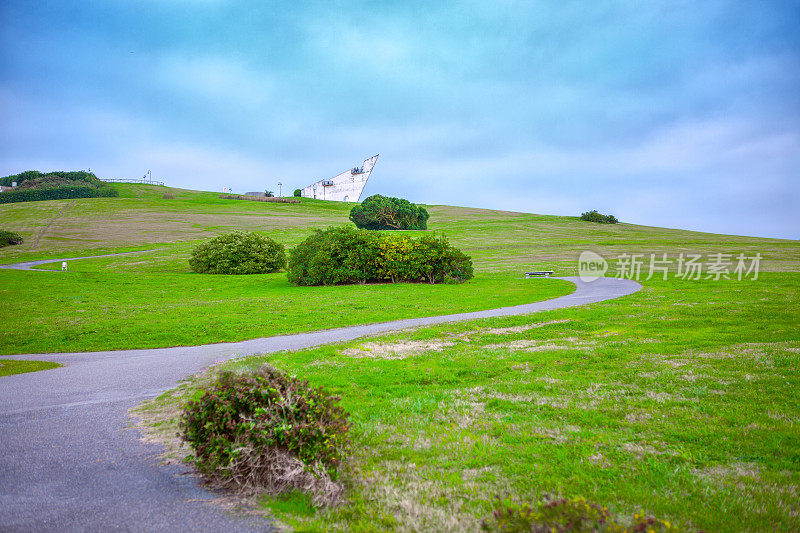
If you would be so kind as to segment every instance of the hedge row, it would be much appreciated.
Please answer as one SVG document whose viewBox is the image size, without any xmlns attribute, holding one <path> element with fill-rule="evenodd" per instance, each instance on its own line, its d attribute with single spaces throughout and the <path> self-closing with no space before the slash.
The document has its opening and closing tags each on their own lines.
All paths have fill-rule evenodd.
<svg viewBox="0 0 800 533">
<path fill-rule="evenodd" d="M 108 186 L 75 185 L 69 186 L 39 189 L 17 189 L 0 193 L 0 204 L 17 202 L 80 198 L 103 197 L 117 197 L 119 194 L 117 190 Z"/>
<path fill-rule="evenodd" d="M 473 278 L 473 265 L 469 257 L 450 245 L 444 235 L 426 234 L 417 240 L 405 235 L 380 233 L 343 226 L 316 231 L 290 252 L 287 276 L 291 283 L 311 286 L 389 281 L 393 283 L 403 281 L 413 282 L 424 281 L 430 283 L 458 283 Z"/>
<path fill-rule="evenodd" d="M 11 186 L 12 182 L 17 182 L 18 185 L 26 181 L 40 178 L 48 176 L 55 176 L 62 179 L 72 181 L 80 181 L 90 183 L 96 183 L 100 181 L 94 173 L 83 171 L 54 171 L 45 173 L 33 170 L 29 170 L 21 173 L 0 178 L 0 185 L 7 186 Z"/>
<path fill-rule="evenodd" d="M 243 200 L 265 202 L 294 204 L 301 203 L 301 200 L 295 198 L 277 197 L 262 197 L 239 195 L 224 194 L 219 196 L 220 199 L 239 200 Z"/>
</svg>

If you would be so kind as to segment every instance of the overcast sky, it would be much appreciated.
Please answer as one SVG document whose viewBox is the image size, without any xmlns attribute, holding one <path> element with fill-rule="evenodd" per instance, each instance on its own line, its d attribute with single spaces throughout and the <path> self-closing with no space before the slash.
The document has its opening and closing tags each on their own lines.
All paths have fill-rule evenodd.
<svg viewBox="0 0 800 533">
<path fill-rule="evenodd" d="M 626 222 L 736 234 L 800 238 L 800 2 L 634 1 L 497 1 L 297 2 L 186 0 L 96 2 L 1 0 L 0 13 L 0 175 L 29 170 L 89 169 L 103 178 L 139 178 L 148 170 L 171 186 L 219 191 L 226 186 L 237 192 L 283 188 L 284 193 L 352 167 L 376 153 L 382 154 L 364 193 L 407 197 L 413 201 L 569 215 L 596 208 Z"/>
</svg>

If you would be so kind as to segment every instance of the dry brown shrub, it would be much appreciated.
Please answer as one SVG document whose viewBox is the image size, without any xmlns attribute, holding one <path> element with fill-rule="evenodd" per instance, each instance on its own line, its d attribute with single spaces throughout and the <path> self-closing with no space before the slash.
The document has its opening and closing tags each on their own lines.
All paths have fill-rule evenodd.
<svg viewBox="0 0 800 533">
<path fill-rule="evenodd" d="M 276 495 L 299 491 L 310 495 L 314 506 L 323 507 L 337 505 L 344 493 L 343 485 L 332 480 L 325 470 L 319 466 L 309 467 L 292 454 L 277 448 L 272 448 L 262 451 L 255 450 L 252 446 L 246 446 L 239 449 L 239 456 L 228 465 L 220 468 L 221 472 L 213 475 L 203 474 L 204 481 L 215 488 L 232 491 L 244 495 L 255 495 L 264 493 Z"/>
</svg>

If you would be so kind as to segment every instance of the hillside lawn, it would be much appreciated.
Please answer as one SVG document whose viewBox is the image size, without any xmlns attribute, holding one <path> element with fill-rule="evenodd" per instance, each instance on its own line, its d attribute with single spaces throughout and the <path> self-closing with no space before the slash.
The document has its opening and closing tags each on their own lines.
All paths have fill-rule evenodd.
<svg viewBox="0 0 800 533">
<path fill-rule="evenodd" d="M 430 205 L 429 229 L 443 232 L 474 259 L 477 277 L 460 286 L 384 285 L 300 289 L 288 285 L 283 274 L 241 277 L 203 276 L 189 273 L 186 261 L 195 242 L 232 229 L 258 230 L 291 247 L 309 234 L 311 228 L 346 223 L 349 205 L 305 200 L 300 205 L 221 200 L 214 194 L 139 185 L 119 185 L 121 198 L 39 202 L 0 206 L 0 227 L 23 234 L 24 245 L 0 249 L 0 263 L 139 250 L 141 254 L 70 262 L 68 273 L 0 271 L 1 354 L 195 344 L 338 326 L 344 320 L 360 323 L 541 300 L 572 290 L 559 280 L 523 280 L 523 271 L 550 269 L 561 275 L 575 275 L 577 255 L 587 248 L 610 258 L 622 253 L 725 253 L 763 256 L 758 280 L 642 280 L 645 289 L 624 299 L 524 316 L 430 327 L 314 349 L 236 360 L 228 366 L 251 366 L 267 362 L 336 392 L 351 414 L 355 439 L 347 505 L 332 511 L 314 511 L 302 495 L 264 499 L 262 503 L 284 523 L 303 529 L 387 530 L 476 530 L 497 496 L 533 502 L 546 493 L 587 497 L 626 517 L 641 509 L 692 531 L 800 530 L 800 371 L 800 242 L 718 235 L 623 224 L 601 225 L 563 217 Z M 178 409 L 209 377 L 203 374 L 139 408 L 152 430 L 168 442 L 175 433 Z"/>
<path fill-rule="evenodd" d="M 800 385 L 799 274 L 764 274 L 758 283 L 654 281 L 634 295 L 585 307 L 544 312 L 533 315 L 430 327 L 313 349 L 235 360 L 218 368 L 253 368 L 266 362 L 336 393 L 351 416 L 355 444 L 348 474 L 349 500 L 339 510 L 314 510 L 306 496 L 263 497 L 259 502 L 283 523 L 303 531 L 477 531 L 499 496 L 532 503 L 544 495 L 581 496 L 605 506 L 626 523 L 638 511 L 670 521 L 680 531 L 797 531 L 800 527 Z M 199 397 L 210 374 L 200 374 L 173 391 L 140 406 L 135 413 L 150 425 L 150 434 L 171 448 L 168 457 L 179 459 L 191 452 L 175 440 L 179 410 L 186 400 Z"/>
</svg>

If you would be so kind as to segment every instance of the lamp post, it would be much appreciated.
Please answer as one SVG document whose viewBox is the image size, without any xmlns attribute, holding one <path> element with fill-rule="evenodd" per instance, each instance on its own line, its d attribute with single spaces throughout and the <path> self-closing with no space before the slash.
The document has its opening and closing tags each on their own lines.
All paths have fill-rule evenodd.
<svg viewBox="0 0 800 533">
<path fill-rule="evenodd" d="M 282 188 L 282 183 L 280 182 L 278 182 L 279 190 L 279 197 L 282 197 L 282 192 L 281 194 Z"/>
</svg>

